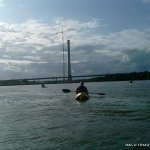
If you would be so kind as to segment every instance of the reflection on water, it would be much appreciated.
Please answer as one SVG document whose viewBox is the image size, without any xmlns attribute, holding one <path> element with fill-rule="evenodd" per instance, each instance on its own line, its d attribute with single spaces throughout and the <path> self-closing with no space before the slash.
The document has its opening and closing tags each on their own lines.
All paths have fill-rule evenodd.
<svg viewBox="0 0 150 150">
<path fill-rule="evenodd" d="M 84 84 L 88 87 L 90 92 L 103 92 L 107 94 L 104 96 L 100 96 L 96 94 L 91 94 L 89 100 L 84 103 L 80 103 L 74 100 L 74 93 L 63 93 L 61 89 L 66 88 L 74 91 L 78 84 L 61 84 L 45 85 L 48 87 L 42 89 L 40 85 L 20 86 L 10 86 L 0 87 L 0 150 L 15 149 L 22 150 L 33 149 L 31 150 L 51 149 L 72 150 L 83 149 L 100 150 L 115 149 L 126 149 L 125 144 L 128 143 L 148 143 L 150 138 L 150 131 L 149 127 L 150 117 L 150 92 L 149 94 L 150 85 L 150 81 L 137 81 L 130 85 L 128 82 L 111 82 L 89 83 Z"/>
</svg>

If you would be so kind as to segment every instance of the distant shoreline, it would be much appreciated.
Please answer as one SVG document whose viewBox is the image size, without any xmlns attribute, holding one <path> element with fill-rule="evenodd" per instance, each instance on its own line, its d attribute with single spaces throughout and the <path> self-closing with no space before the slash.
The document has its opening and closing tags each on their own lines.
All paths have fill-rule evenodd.
<svg viewBox="0 0 150 150">
<path fill-rule="evenodd" d="M 150 72 L 146 71 L 144 72 L 140 72 L 124 73 L 109 74 L 103 75 L 99 75 L 99 77 L 93 77 L 89 79 L 84 79 L 84 78 L 76 80 L 72 80 L 71 82 L 66 81 L 68 80 L 62 81 L 64 80 L 50 81 L 41 81 L 43 80 L 39 81 L 40 80 L 34 81 L 30 81 L 27 79 L 18 79 L 4 80 L 0 80 L 0 86 L 5 86 L 22 85 L 30 85 L 47 84 L 58 84 L 73 83 L 77 83 L 81 81 L 81 80 L 85 82 L 99 82 L 116 81 L 130 81 L 128 82 L 132 83 L 132 81 L 141 80 L 150 80 Z"/>
</svg>

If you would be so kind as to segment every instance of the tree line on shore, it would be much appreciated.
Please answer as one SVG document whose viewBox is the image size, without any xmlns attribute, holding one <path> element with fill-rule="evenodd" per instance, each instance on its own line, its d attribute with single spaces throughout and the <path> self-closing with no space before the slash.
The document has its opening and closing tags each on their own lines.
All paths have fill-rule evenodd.
<svg viewBox="0 0 150 150">
<path fill-rule="evenodd" d="M 140 72 L 124 73 L 108 74 L 107 74 L 103 76 L 97 77 L 90 80 L 97 82 L 102 81 L 127 81 L 142 80 L 150 80 L 150 72 L 146 71 L 144 72 Z"/>
</svg>

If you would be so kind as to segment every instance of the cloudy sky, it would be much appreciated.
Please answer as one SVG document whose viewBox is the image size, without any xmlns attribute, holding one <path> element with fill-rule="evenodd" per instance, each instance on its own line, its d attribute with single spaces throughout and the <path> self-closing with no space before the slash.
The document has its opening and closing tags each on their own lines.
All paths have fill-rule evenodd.
<svg viewBox="0 0 150 150">
<path fill-rule="evenodd" d="M 0 80 L 7 79 L 40 77 L 59 76 L 63 76 L 63 69 L 62 36 L 61 31 L 64 30 L 64 39 L 65 49 L 67 49 L 66 41 L 71 40 L 71 57 L 72 75 L 82 75 L 97 74 L 114 73 L 146 71 L 150 71 L 150 0 L 0 0 L 0 76 Z M 67 52 L 65 52 L 65 73 L 67 76 Z"/>
</svg>

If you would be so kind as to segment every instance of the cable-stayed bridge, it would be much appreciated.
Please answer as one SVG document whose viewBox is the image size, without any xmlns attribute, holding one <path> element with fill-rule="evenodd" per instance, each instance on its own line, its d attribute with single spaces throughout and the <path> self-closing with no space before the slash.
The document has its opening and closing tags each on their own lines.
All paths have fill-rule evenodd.
<svg viewBox="0 0 150 150">
<path fill-rule="evenodd" d="M 33 81 L 38 80 L 39 81 L 46 80 L 55 81 L 62 80 L 63 81 L 64 79 L 64 82 L 69 81 L 71 80 L 68 80 L 68 77 L 63 77 L 55 76 L 53 77 L 43 77 L 39 78 L 41 77 L 37 78 L 31 78 L 17 79 L 15 80 L 22 80 Z M 102 77 L 106 75 L 80 75 L 78 76 L 72 76 L 72 80 L 76 80 L 80 78 L 81 79 L 89 78 L 96 77 Z"/>
</svg>

